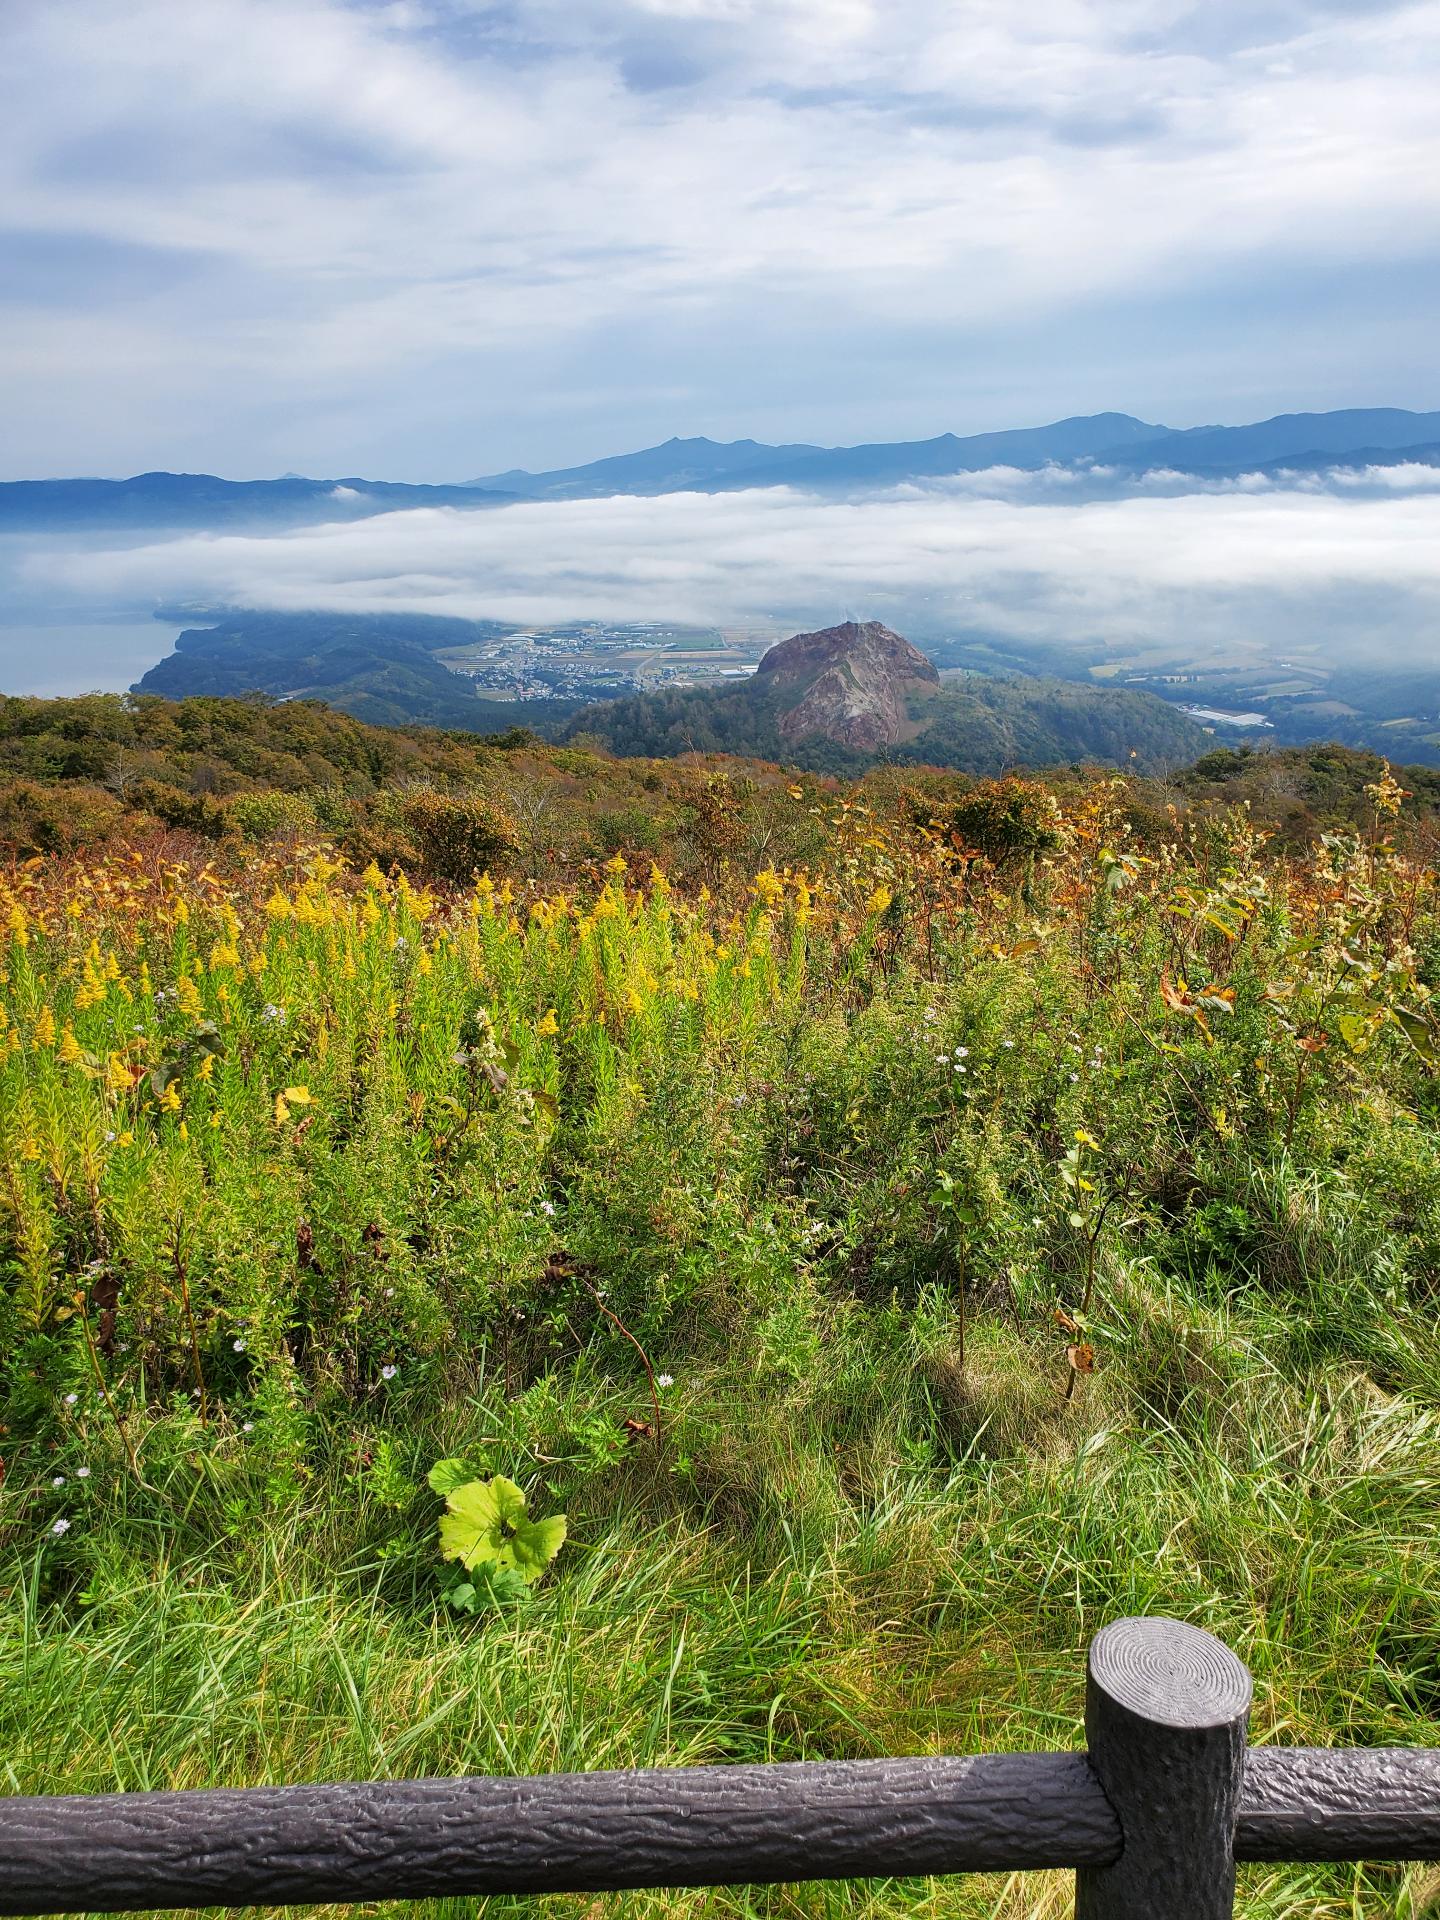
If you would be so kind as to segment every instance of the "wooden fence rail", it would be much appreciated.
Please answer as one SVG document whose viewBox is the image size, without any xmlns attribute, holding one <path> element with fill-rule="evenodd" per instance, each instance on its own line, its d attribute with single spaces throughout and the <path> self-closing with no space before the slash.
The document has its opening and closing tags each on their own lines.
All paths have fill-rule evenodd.
<svg viewBox="0 0 1440 1920">
<path fill-rule="evenodd" d="M 1085 1753 L 941 1757 L 551 1775 L 0 1799 L 0 1913 L 27 1914 L 763 1883 L 806 1879 L 1075 1868 L 1078 1920 L 1212 1920 L 1233 1914 L 1236 1861 L 1440 1859 L 1440 1750 L 1246 1749 L 1251 1679 L 1241 1662 L 1209 1634 L 1170 1620 L 1121 1620 L 1101 1630 L 1089 1649 Z"/>
</svg>

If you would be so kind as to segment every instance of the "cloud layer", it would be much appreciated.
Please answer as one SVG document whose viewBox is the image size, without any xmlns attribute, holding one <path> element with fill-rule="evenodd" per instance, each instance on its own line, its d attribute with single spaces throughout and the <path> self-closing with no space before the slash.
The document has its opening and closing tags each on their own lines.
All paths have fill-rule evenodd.
<svg viewBox="0 0 1440 1920">
<path fill-rule="evenodd" d="M 42 598 L 50 587 L 106 607 L 182 600 L 284 609 L 325 608 L 551 620 L 580 615 L 792 626 L 857 614 L 935 635 L 975 630 L 1054 643 L 1170 641 L 1201 657 L 1258 641 L 1293 646 L 1321 640 L 1336 657 L 1433 662 L 1440 634 L 1440 475 L 1420 468 L 1410 488 L 1229 483 L 1203 491 L 1075 501 L 1044 492 L 1047 477 L 998 472 L 985 492 L 967 475 L 963 485 L 900 489 L 862 501 L 829 502 L 785 490 L 518 505 L 496 511 L 425 510 L 265 537 L 186 537 L 120 550 L 31 554 L 22 567 L 28 596 Z"/>
<path fill-rule="evenodd" d="M 441 478 L 589 456 L 682 430 L 835 440 L 1015 424 L 1099 405 L 1123 405 L 1173 423 L 1344 402 L 1434 405 L 1431 315 L 1440 278 L 1440 9 L 1385 0 L 1032 0 L 388 0 L 9 0 L 0 31 L 0 186 L 12 225 L 0 238 L 6 464 L 13 475 L 181 466 Z"/>
</svg>

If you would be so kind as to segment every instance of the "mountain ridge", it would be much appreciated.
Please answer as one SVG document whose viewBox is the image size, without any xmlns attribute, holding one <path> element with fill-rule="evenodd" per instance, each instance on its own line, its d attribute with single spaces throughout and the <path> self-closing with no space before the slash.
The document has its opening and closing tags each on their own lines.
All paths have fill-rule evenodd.
<svg viewBox="0 0 1440 1920">
<path fill-rule="evenodd" d="M 1278 415 L 1245 425 L 1170 429 L 1118 411 L 1072 416 L 1037 427 L 835 447 L 674 437 L 656 446 L 538 473 L 516 468 L 465 483 L 437 484 L 301 477 L 235 481 L 208 474 L 149 472 L 120 479 L 85 477 L 0 481 L 0 532 L 186 527 L 279 527 L 362 519 L 416 508 L 475 508 L 564 500 L 786 486 L 817 493 L 854 492 L 1005 466 L 1028 472 L 1056 466 L 1121 476 L 1163 468 L 1210 479 L 1253 472 L 1316 471 L 1347 465 L 1440 464 L 1440 411 L 1354 408 Z"/>
</svg>

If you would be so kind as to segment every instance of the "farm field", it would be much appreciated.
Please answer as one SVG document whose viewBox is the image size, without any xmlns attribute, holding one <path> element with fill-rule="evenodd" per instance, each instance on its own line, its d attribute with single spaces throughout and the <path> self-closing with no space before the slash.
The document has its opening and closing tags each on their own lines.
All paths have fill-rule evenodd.
<svg viewBox="0 0 1440 1920">
<path fill-rule="evenodd" d="M 512 861 L 451 884 L 343 856 L 314 835 L 209 842 L 158 833 L 15 862 L 0 883 L 0 1255 L 4 1268 L 2 1754 L 11 1794 L 1079 1745 L 1084 1644 L 1108 1617 L 1167 1611 L 1219 1633 L 1256 1674 L 1255 1741 L 1436 1744 L 1440 1686 L 1440 1081 L 1440 928 L 1432 834 L 1387 773 L 1372 784 L 1361 825 L 1283 852 L 1240 809 L 1135 817 L 1125 780 L 993 784 L 942 799 L 807 783 L 783 793 L 811 856 L 668 869 L 634 847 L 527 878 Z M 556 1915 L 779 1914 L 1059 1920 L 1066 1875 L 548 1900 Z M 1410 1868 L 1245 1868 L 1239 1911 L 1257 1920 L 1422 1914 L 1437 1888 Z M 543 1523 L 532 1553 L 442 1559 L 443 1489 L 504 1476 Z"/>
</svg>

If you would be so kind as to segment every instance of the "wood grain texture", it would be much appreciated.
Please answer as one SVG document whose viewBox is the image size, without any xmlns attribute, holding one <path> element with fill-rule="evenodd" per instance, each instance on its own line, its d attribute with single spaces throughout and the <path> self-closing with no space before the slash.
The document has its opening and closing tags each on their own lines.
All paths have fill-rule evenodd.
<svg viewBox="0 0 1440 1920">
<path fill-rule="evenodd" d="M 730 1884 L 1073 1865 L 1114 1859 L 1120 1847 L 1119 1828 L 1083 1754 L 849 1761 L 561 1775 L 0 1800 L 0 1912 L 8 1914 L 252 1904 Z"/>
<path fill-rule="evenodd" d="M 1238 1861 L 1343 1860 L 1440 1860 L 1440 1751 L 1423 1749 L 1267 1749 L 1249 1749 L 1235 1840 Z"/>
<path fill-rule="evenodd" d="M 1082 1868 L 1077 1875 L 1076 1920 L 1228 1920 L 1234 1910 L 1235 1865 L 1233 1843 L 1243 1778 L 1251 1683 L 1244 1665 L 1214 1637 L 1182 1622 L 1131 1618 L 1105 1626 L 1091 1644 L 1087 1680 L 1086 1729 L 1092 1765 L 1120 1821 L 1124 1839 L 1120 1858 L 1103 1868 Z"/>
</svg>

